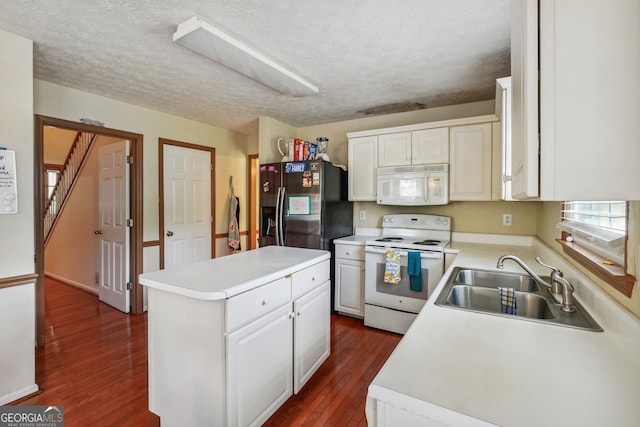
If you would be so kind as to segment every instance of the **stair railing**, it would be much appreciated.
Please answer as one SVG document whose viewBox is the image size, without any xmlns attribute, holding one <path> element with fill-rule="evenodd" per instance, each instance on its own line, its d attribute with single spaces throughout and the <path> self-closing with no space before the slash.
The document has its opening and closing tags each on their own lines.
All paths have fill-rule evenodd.
<svg viewBox="0 0 640 427">
<path fill-rule="evenodd" d="M 44 217 L 44 236 L 46 245 L 52 231 L 76 182 L 79 173 L 86 159 L 90 149 L 97 136 L 93 133 L 82 132 L 78 132 L 70 149 L 62 169 L 58 177 L 57 183 L 50 197 L 46 203 Z"/>
</svg>

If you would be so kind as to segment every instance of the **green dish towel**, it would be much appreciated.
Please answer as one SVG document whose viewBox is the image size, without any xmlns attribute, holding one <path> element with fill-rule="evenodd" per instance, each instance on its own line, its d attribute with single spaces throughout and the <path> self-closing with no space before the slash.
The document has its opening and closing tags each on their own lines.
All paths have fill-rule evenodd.
<svg viewBox="0 0 640 427">
<path fill-rule="evenodd" d="M 408 266 L 407 270 L 410 277 L 410 290 L 417 292 L 422 292 L 422 284 L 421 261 L 421 257 L 419 252 L 408 252 Z"/>
</svg>

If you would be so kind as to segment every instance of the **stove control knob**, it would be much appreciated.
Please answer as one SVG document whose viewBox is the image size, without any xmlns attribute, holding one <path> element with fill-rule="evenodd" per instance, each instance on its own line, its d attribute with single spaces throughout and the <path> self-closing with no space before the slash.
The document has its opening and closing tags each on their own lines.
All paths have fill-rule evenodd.
<svg viewBox="0 0 640 427">
<path fill-rule="evenodd" d="M 443 219 L 442 223 L 445 225 L 448 225 L 449 223 L 449 219 L 445 219 L 447 218 Z"/>
<path fill-rule="evenodd" d="M 435 220 L 436 225 L 440 225 L 442 221 L 441 222 L 441 218 L 440 220 L 439 218 Z"/>
</svg>

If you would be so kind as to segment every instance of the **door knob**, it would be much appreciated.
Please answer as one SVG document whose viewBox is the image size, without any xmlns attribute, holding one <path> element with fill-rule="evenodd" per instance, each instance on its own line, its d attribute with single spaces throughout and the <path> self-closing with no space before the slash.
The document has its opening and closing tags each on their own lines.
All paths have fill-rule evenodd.
<svg viewBox="0 0 640 427">
<path fill-rule="evenodd" d="M 97 235 L 102 235 L 102 230 L 98 230 L 94 231 L 94 234 Z"/>
<path fill-rule="evenodd" d="M 170 231 L 167 231 L 166 235 L 169 237 L 173 236 L 174 234 L 173 232 L 169 230 Z"/>
</svg>

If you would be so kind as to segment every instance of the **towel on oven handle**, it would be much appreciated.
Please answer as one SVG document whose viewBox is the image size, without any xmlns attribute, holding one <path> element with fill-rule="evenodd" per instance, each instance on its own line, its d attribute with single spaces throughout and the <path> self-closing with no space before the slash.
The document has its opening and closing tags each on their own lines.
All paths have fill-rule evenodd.
<svg viewBox="0 0 640 427">
<path fill-rule="evenodd" d="M 400 250 L 390 248 L 386 250 L 386 261 L 384 279 L 384 283 L 397 284 L 401 281 L 400 270 Z"/>
<path fill-rule="evenodd" d="M 410 277 L 410 290 L 417 292 L 422 292 L 421 256 L 420 252 L 408 252 L 408 264 L 407 271 Z"/>
</svg>

